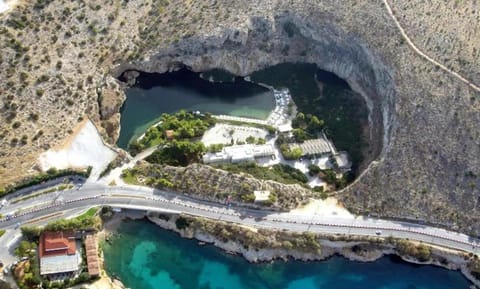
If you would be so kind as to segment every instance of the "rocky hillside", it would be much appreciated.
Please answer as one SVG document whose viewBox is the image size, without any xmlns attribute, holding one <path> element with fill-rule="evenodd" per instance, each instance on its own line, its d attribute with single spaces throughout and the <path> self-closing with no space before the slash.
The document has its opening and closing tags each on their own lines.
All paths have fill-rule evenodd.
<svg viewBox="0 0 480 289">
<path fill-rule="evenodd" d="M 297 184 L 290 185 L 268 180 L 259 180 L 254 178 L 248 174 L 235 174 L 205 165 L 197 164 L 193 164 L 186 167 L 178 167 L 143 163 L 128 171 L 134 180 L 142 185 L 146 185 L 157 188 L 170 190 L 199 198 L 220 202 L 225 202 L 228 196 L 235 203 L 256 207 L 265 206 L 273 209 L 286 210 L 290 210 L 307 203 L 309 198 L 316 196 L 312 191 Z M 254 204 L 255 196 L 253 192 L 262 190 L 266 190 L 270 192 L 270 199 L 262 204 Z"/>
<path fill-rule="evenodd" d="M 223 68 L 240 75 L 283 61 L 298 61 L 311 62 L 346 79 L 353 88 L 364 96 L 370 109 L 371 132 L 375 160 L 357 182 L 339 195 L 349 207 L 358 212 L 370 212 L 378 215 L 435 221 L 474 234 L 480 234 L 480 200 L 478 190 L 480 183 L 480 94 L 423 58 L 407 44 L 381 1 L 292 1 L 276 0 L 258 1 L 242 0 L 180 1 L 174 0 L 152 1 L 91 0 L 75 1 L 34 0 L 21 5 L 5 15 L 1 15 L 0 44 L 2 55 L 0 63 L 0 94 L 2 98 L 0 140 L 0 183 L 7 184 L 33 172 L 38 154 L 48 148 L 59 144 L 71 131 L 80 119 L 88 116 L 104 128 L 111 142 L 116 138 L 118 125 L 118 110 L 125 97 L 113 77 L 127 69 L 164 72 L 185 65 L 195 70 Z M 479 32 L 477 26 L 480 10 L 475 1 L 449 1 L 432 5 L 421 1 L 389 0 L 392 10 L 416 45 L 433 58 L 479 85 L 478 46 Z"/>
</svg>

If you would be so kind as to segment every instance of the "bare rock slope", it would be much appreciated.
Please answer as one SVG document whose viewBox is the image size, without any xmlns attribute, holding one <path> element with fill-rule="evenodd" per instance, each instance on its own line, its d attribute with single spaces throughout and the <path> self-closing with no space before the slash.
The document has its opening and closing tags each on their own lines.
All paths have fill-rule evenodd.
<svg viewBox="0 0 480 289">
<path fill-rule="evenodd" d="M 33 172 L 36 158 L 41 151 L 60 142 L 79 119 L 87 116 L 105 128 L 105 134 L 113 142 L 118 132 L 118 110 L 125 97 L 112 77 L 127 69 L 163 72 L 185 65 L 195 70 L 223 68 L 240 75 L 246 75 L 255 70 L 284 61 L 311 62 L 346 79 L 353 88 L 364 96 L 370 109 L 371 135 L 375 159 L 355 183 L 339 195 L 352 210 L 385 216 L 427 220 L 475 234 L 480 234 L 480 202 L 478 190 L 480 183 L 480 94 L 473 89 L 420 56 L 408 46 L 381 1 L 286 1 L 280 0 L 244 1 L 126 1 L 64 1 L 62 2 L 36 1 L 21 5 L 2 17 L 0 77 L 3 81 L 0 88 L 4 104 L 2 108 L 0 173 L 3 185 Z M 438 9 L 419 1 L 402 1 L 390 3 L 395 14 L 409 36 L 425 53 L 478 85 L 478 30 L 471 26 L 479 16 L 480 10 L 473 1 L 454 1 L 456 7 L 437 3 Z M 448 19 L 456 19 L 454 26 Z"/>
</svg>

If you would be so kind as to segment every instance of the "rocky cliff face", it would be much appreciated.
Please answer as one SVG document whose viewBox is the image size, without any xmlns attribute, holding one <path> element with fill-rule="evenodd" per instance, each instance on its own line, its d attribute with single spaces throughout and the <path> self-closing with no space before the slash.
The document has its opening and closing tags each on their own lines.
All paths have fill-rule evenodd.
<svg viewBox="0 0 480 289">
<path fill-rule="evenodd" d="M 380 58 L 373 53 L 361 39 L 338 28 L 329 21 L 325 22 L 315 19 L 305 19 L 289 12 L 269 18 L 259 17 L 250 18 L 243 29 L 226 29 L 219 34 L 208 37 L 191 37 L 149 56 L 146 60 L 135 65 L 123 66 L 118 71 L 133 69 L 151 72 L 163 72 L 175 70 L 181 67 L 185 66 L 195 71 L 204 71 L 216 68 L 221 68 L 237 75 L 245 76 L 257 70 L 283 62 L 300 62 L 315 63 L 322 69 L 333 72 L 349 82 L 352 88 L 361 94 L 365 99 L 370 111 L 370 141 L 375 157 L 385 154 L 388 150 L 394 119 L 395 88 L 392 76 L 392 71 L 383 64 Z"/>
<path fill-rule="evenodd" d="M 465 85 L 424 61 L 407 47 L 380 6 L 370 11 L 362 11 L 363 19 L 350 19 L 350 13 L 330 13 L 313 7 L 308 12 L 291 10 L 278 13 L 282 9 L 266 12 L 260 17 L 250 17 L 243 25 L 224 27 L 211 35 L 191 36 L 165 49 L 153 50 L 144 60 L 132 65 L 124 66 L 119 70 L 134 69 L 152 72 L 164 72 L 186 66 L 195 71 L 202 71 L 214 68 L 222 68 L 238 75 L 246 75 L 261 68 L 283 62 L 303 62 L 316 63 L 320 68 L 333 72 L 344 79 L 365 98 L 370 110 L 371 140 L 376 153 L 373 162 L 353 185 L 339 194 L 349 208 L 357 212 L 369 212 L 376 215 L 427 221 L 477 234 L 479 230 L 478 214 L 480 203 L 477 188 L 480 184 L 478 174 L 479 157 L 478 96 Z"/>
</svg>

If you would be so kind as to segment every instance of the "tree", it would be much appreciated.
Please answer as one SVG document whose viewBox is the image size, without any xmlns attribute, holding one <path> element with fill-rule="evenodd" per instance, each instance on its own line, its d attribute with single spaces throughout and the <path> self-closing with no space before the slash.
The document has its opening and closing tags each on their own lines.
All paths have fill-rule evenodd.
<svg viewBox="0 0 480 289">
<path fill-rule="evenodd" d="M 258 138 L 257 140 L 257 144 L 260 145 L 262 145 L 266 143 L 266 140 L 263 138 Z"/>
<path fill-rule="evenodd" d="M 57 173 L 57 169 L 54 167 L 52 167 L 47 170 L 47 174 L 52 175 L 56 174 Z"/>
<path fill-rule="evenodd" d="M 255 137 L 252 136 L 248 136 L 246 139 L 246 143 L 251 144 L 255 143 Z"/>
<path fill-rule="evenodd" d="M 29 226 L 23 226 L 19 229 L 21 229 L 22 234 L 26 239 L 31 241 L 38 240 L 39 236 L 40 236 L 41 230 L 39 227 Z"/>
<path fill-rule="evenodd" d="M 298 147 L 290 148 L 288 144 L 281 144 L 280 147 L 281 152 L 285 159 L 290 160 L 294 160 L 298 159 L 303 156 L 303 151 Z"/>
<path fill-rule="evenodd" d="M 173 188 L 174 184 L 170 181 L 164 178 L 162 178 L 157 181 L 157 186 L 161 187 L 162 188 Z"/>
<path fill-rule="evenodd" d="M 145 159 L 151 163 L 186 166 L 187 165 L 194 162 L 198 162 L 203 154 L 206 150 L 205 146 L 201 142 L 179 141 L 174 141 L 167 146 L 158 149 Z"/>
<path fill-rule="evenodd" d="M 133 140 L 128 146 L 128 149 L 133 156 L 134 156 L 142 151 L 144 148 L 143 144 L 139 143 L 137 140 Z"/>
<path fill-rule="evenodd" d="M 220 143 L 218 144 L 212 144 L 208 147 L 208 151 L 212 153 L 218 152 L 222 151 L 222 150 L 224 146 L 224 145 Z"/>
<path fill-rule="evenodd" d="M 317 116 L 312 116 L 309 122 L 308 127 L 308 131 L 312 133 L 320 131 L 323 127 L 324 126 L 324 122 L 323 120 L 319 120 Z"/>
<path fill-rule="evenodd" d="M 15 250 L 15 255 L 19 257 L 33 257 L 35 256 L 36 244 L 32 242 L 33 243 L 26 241 L 21 241 L 17 248 Z"/>
<path fill-rule="evenodd" d="M 314 164 L 310 164 L 308 167 L 309 171 L 309 175 L 312 176 L 319 174 L 321 170 L 320 167 Z"/>
<path fill-rule="evenodd" d="M 306 132 L 302 129 L 294 129 L 293 132 L 294 137 L 296 141 L 301 143 L 308 139 L 308 136 Z"/>
</svg>

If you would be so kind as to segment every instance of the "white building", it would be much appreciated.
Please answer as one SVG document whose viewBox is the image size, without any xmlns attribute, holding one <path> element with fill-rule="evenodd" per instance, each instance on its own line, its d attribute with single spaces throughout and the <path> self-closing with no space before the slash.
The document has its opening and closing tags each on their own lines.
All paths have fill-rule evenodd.
<svg viewBox="0 0 480 289">
<path fill-rule="evenodd" d="M 255 158 L 268 157 L 275 155 L 274 147 L 270 144 L 258 145 L 248 144 L 243 145 L 236 145 L 232 146 L 224 147 L 221 152 L 215 153 L 206 153 L 203 157 L 203 162 L 207 164 L 212 163 L 238 163 L 248 161 L 255 161 Z"/>
<path fill-rule="evenodd" d="M 340 152 L 339 152 L 333 156 L 336 164 L 337 169 L 343 172 L 346 172 L 350 170 L 352 166 L 352 164 L 349 158 L 348 152 L 342 151 Z"/>
<path fill-rule="evenodd" d="M 257 190 L 258 191 L 254 191 L 255 198 L 255 202 L 264 202 L 269 201 L 270 193 L 270 191 L 265 190 L 261 191 Z"/>
<path fill-rule="evenodd" d="M 295 148 L 299 148 L 303 151 L 303 156 L 324 156 L 326 155 L 335 154 L 335 149 L 332 143 L 327 139 L 325 135 L 316 139 L 306 140 L 302 143 L 295 143 L 290 145 L 291 149 Z"/>
</svg>

